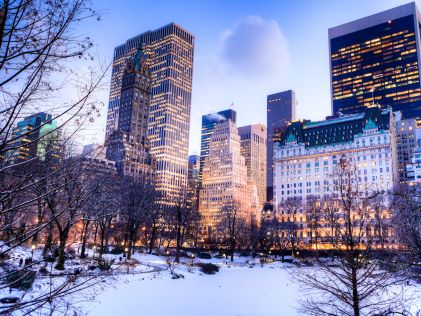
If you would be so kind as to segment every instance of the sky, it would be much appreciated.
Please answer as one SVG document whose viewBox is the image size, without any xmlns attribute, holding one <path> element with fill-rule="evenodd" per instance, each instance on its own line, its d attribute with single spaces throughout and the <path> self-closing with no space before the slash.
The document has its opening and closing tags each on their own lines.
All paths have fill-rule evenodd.
<svg viewBox="0 0 421 316">
<path fill-rule="evenodd" d="M 149 30 L 153 30 L 171 22 L 177 23 L 195 36 L 195 44 L 189 154 L 200 153 L 200 132 L 202 115 L 226 109 L 232 106 L 237 112 L 237 126 L 261 123 L 266 124 L 266 98 L 269 94 L 291 89 L 295 90 L 298 100 L 297 119 L 321 120 L 331 112 L 328 43 L 328 29 L 335 26 L 410 2 L 397 0 L 354 0 L 350 1 L 324 0 L 272 0 L 247 1 L 233 0 L 229 1 L 213 0 L 155 0 L 151 1 L 93 0 L 93 8 L 102 12 L 100 21 L 93 20 L 82 23 L 77 31 L 92 38 L 95 43 L 94 52 L 102 61 L 112 62 L 114 47 L 123 43 L 129 38 Z M 104 88 L 98 96 L 104 104 L 101 118 L 96 120 L 82 140 L 84 144 L 104 141 L 105 127 L 109 88 Z M 417 6 L 421 7 L 421 0 L 417 0 Z M 108 82 L 111 76 L 111 71 L 107 77 Z"/>
</svg>

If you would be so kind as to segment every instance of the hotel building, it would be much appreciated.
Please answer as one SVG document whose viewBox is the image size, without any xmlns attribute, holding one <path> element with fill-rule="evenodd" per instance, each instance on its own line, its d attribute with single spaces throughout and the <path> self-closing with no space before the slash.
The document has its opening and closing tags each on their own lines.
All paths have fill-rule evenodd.
<svg viewBox="0 0 421 316">
<path fill-rule="evenodd" d="M 274 174 L 275 178 L 274 193 L 274 206 L 281 218 L 291 216 L 286 210 L 289 201 L 299 201 L 299 206 L 292 216 L 299 230 L 299 237 L 308 241 L 312 236 L 309 230 L 308 212 L 314 199 L 321 199 L 325 196 L 338 196 L 337 175 L 338 165 L 341 161 L 345 161 L 355 168 L 355 182 L 365 194 L 391 191 L 398 180 L 395 122 L 395 116 L 390 109 L 381 109 L 377 107 L 372 107 L 367 109 L 366 113 L 345 115 L 339 115 L 335 118 L 317 122 L 293 122 L 287 128 L 280 142 L 275 144 L 275 161 Z"/>
</svg>

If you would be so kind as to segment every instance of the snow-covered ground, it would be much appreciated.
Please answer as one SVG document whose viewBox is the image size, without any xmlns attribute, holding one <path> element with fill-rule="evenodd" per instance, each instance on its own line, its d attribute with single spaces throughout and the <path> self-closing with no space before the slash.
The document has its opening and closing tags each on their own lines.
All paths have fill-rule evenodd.
<svg viewBox="0 0 421 316">
<path fill-rule="evenodd" d="M 88 315 L 96 316 L 115 315 L 154 315 L 165 316 L 169 315 L 202 316 L 255 315 L 281 315 L 290 316 L 299 315 L 295 308 L 300 294 L 297 285 L 293 283 L 285 265 L 276 263 L 250 268 L 246 265 L 230 267 L 222 263 L 222 269 L 214 275 L 203 275 L 197 271 L 189 272 L 183 267 L 176 270 L 184 275 L 184 279 L 171 279 L 170 274 L 166 272 L 143 275 L 131 275 L 121 276 L 115 284 L 97 297 L 94 302 L 87 306 Z M 159 259 L 154 259 L 155 263 L 159 263 Z"/>
<path fill-rule="evenodd" d="M 77 315 L 102 316 L 112 315 L 185 316 L 266 316 L 277 315 L 290 316 L 299 315 L 297 309 L 299 299 L 305 298 L 299 286 L 290 274 L 300 270 L 293 269 L 291 264 L 278 262 L 260 264 L 254 259 L 254 265 L 249 265 L 250 257 L 236 257 L 233 265 L 226 259 L 182 259 L 184 263 L 176 266 L 175 272 L 185 277 L 173 280 L 165 258 L 147 254 L 135 253 L 130 265 L 126 263 L 121 255 L 104 255 L 104 259 L 115 261 L 111 275 L 103 275 L 90 286 L 58 303 L 62 305 L 71 302 L 73 308 L 77 308 Z M 50 263 L 46 269 L 57 277 L 52 278 L 39 274 L 30 292 L 16 290 L 10 291 L 6 288 L 0 289 L 0 297 L 15 296 L 25 298 L 30 300 L 49 290 L 51 284 L 60 285 L 65 277 L 56 275 L 63 272 L 55 270 Z M 21 258 L 33 257 L 35 261 L 41 258 L 41 249 L 36 249 L 33 254 L 30 250 L 19 247 L 10 257 L 8 263 L 17 267 Z M 86 269 L 92 262 L 93 253 L 88 251 L 88 259 L 71 259 L 66 262 L 66 272 L 72 272 L 75 268 Z M 220 266 L 220 271 L 213 275 L 202 274 L 197 266 L 191 267 L 192 260 L 199 262 L 210 262 Z M 415 284 L 409 288 L 418 298 L 411 307 L 414 315 L 421 316 L 421 286 Z M 88 273 L 101 275 L 101 271 L 97 269 Z M 49 306 L 44 310 L 39 312 L 44 315 Z M 318 269 L 315 267 L 307 267 L 306 269 Z M 83 282 L 83 277 L 76 282 Z"/>
</svg>

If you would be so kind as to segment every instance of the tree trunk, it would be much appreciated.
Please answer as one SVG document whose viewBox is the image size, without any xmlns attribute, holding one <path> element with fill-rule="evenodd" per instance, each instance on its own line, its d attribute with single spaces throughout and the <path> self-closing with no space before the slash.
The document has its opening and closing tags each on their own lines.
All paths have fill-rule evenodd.
<svg viewBox="0 0 421 316">
<path fill-rule="evenodd" d="M 133 249 L 133 245 L 136 238 L 136 230 L 133 230 L 129 232 L 128 239 L 128 244 L 127 259 L 130 260 L 131 258 L 132 253 Z"/>
<path fill-rule="evenodd" d="M 102 258 L 102 255 L 105 251 L 104 247 L 105 231 L 105 226 L 101 226 L 100 224 L 100 245 L 99 258 Z"/>
<path fill-rule="evenodd" d="M 154 224 L 153 223 L 152 228 L 151 235 L 149 245 L 149 254 L 153 253 L 152 252 L 152 248 L 153 250 L 154 243 L 156 236 L 156 225 Z"/>
<path fill-rule="evenodd" d="M 45 257 L 47 253 L 51 248 L 52 244 L 52 236 L 53 226 L 53 222 L 51 221 L 49 225 L 47 238 L 46 239 L 43 251 L 43 256 Z"/>
<path fill-rule="evenodd" d="M 352 280 L 352 292 L 353 302 L 354 316 L 360 316 L 359 300 L 357 278 L 357 272 L 355 268 L 353 267 L 351 271 L 352 275 L 351 274 Z"/>
<path fill-rule="evenodd" d="M 232 236 L 231 241 L 230 248 L 231 258 L 231 262 L 235 261 L 234 260 L 234 254 L 235 244 L 235 240 Z"/>
<path fill-rule="evenodd" d="M 82 233 L 82 238 L 81 253 L 80 257 L 83 258 L 87 257 L 86 256 L 85 251 L 86 253 L 86 246 L 88 235 L 88 229 L 90 221 L 86 221 L 86 222 L 83 228 Z"/>
<path fill-rule="evenodd" d="M 65 256 L 65 249 L 67 238 L 67 233 L 62 233 L 64 234 L 61 234 L 59 243 L 58 256 L 57 263 L 55 267 L 58 270 L 64 270 Z"/>
<path fill-rule="evenodd" d="M 107 222 L 105 236 L 105 247 L 108 252 L 109 240 L 109 231 L 110 233 L 111 220 L 108 220 Z"/>
<path fill-rule="evenodd" d="M 181 227 L 178 223 L 177 228 L 176 245 L 176 255 L 175 262 L 179 262 L 180 252 L 181 233 Z"/>
</svg>

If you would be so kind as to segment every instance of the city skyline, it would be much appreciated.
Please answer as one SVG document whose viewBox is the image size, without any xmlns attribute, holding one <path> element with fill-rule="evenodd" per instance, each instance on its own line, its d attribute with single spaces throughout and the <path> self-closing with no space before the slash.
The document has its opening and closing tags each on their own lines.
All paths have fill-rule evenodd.
<svg viewBox="0 0 421 316">
<path fill-rule="evenodd" d="M 88 22 L 85 32 L 96 39 L 96 47 L 111 62 L 113 49 L 127 39 L 148 30 L 152 30 L 174 21 L 196 36 L 190 139 L 189 154 L 200 152 L 200 119 L 202 115 L 222 110 L 234 102 L 234 109 L 243 113 L 238 125 L 265 123 L 266 119 L 265 115 L 266 95 L 289 89 L 296 90 L 298 98 L 297 117 L 319 120 L 330 114 L 331 106 L 330 94 L 328 29 L 408 2 L 404 1 L 390 0 L 391 1 L 371 2 L 358 1 L 351 3 L 338 3 L 330 1 L 323 1 L 316 3 L 305 3 L 305 10 L 301 8 L 303 4 L 267 2 L 257 4 L 253 3 L 242 5 L 238 3 L 223 4 L 219 2 L 198 4 L 190 1 L 185 1 L 182 7 L 162 0 L 158 14 L 152 10 L 140 20 L 136 18 L 136 9 L 140 6 L 146 10 L 154 5 L 149 3 L 123 5 L 113 2 L 93 2 L 96 9 L 105 9 L 101 22 Z M 254 43 L 253 47 L 259 46 L 254 39 L 240 30 L 249 30 L 248 34 L 266 34 L 276 42 L 275 47 L 271 46 L 264 58 L 275 59 L 274 69 L 289 74 L 284 78 L 271 77 L 271 69 L 259 58 L 247 67 L 247 62 L 257 54 L 261 53 L 264 49 L 237 55 L 230 45 L 240 45 L 240 51 L 244 53 L 250 43 Z M 99 121 L 86 132 L 85 143 L 101 142 L 105 129 L 105 123 Z M 113 24 L 119 16 L 125 16 L 125 28 L 115 28 Z M 273 42 L 261 35 L 263 48 Z M 108 91 L 103 91 L 101 98 L 106 105 L 108 100 Z M 186 13 L 185 7 L 198 13 L 193 17 Z M 306 27 L 307 24 L 302 21 L 314 21 L 311 28 Z M 208 24 L 217 16 L 217 20 L 210 29 Z M 284 56 L 285 62 L 278 60 L 277 56 Z M 298 13 L 302 19 L 291 18 Z M 196 10 L 199 5 L 205 9 Z M 106 108 L 102 112 L 106 116 Z M 257 69 L 260 64 L 261 70 Z"/>
<path fill-rule="evenodd" d="M 195 0 L 118 1 L 114 0 L 13 0 L 0 3 L 0 284 L 0 314 L 75 315 L 181 315 L 185 316 L 276 315 L 419 315 L 421 307 L 421 107 L 421 0 L 340 1 L 336 0 L 199 1 Z"/>
</svg>

